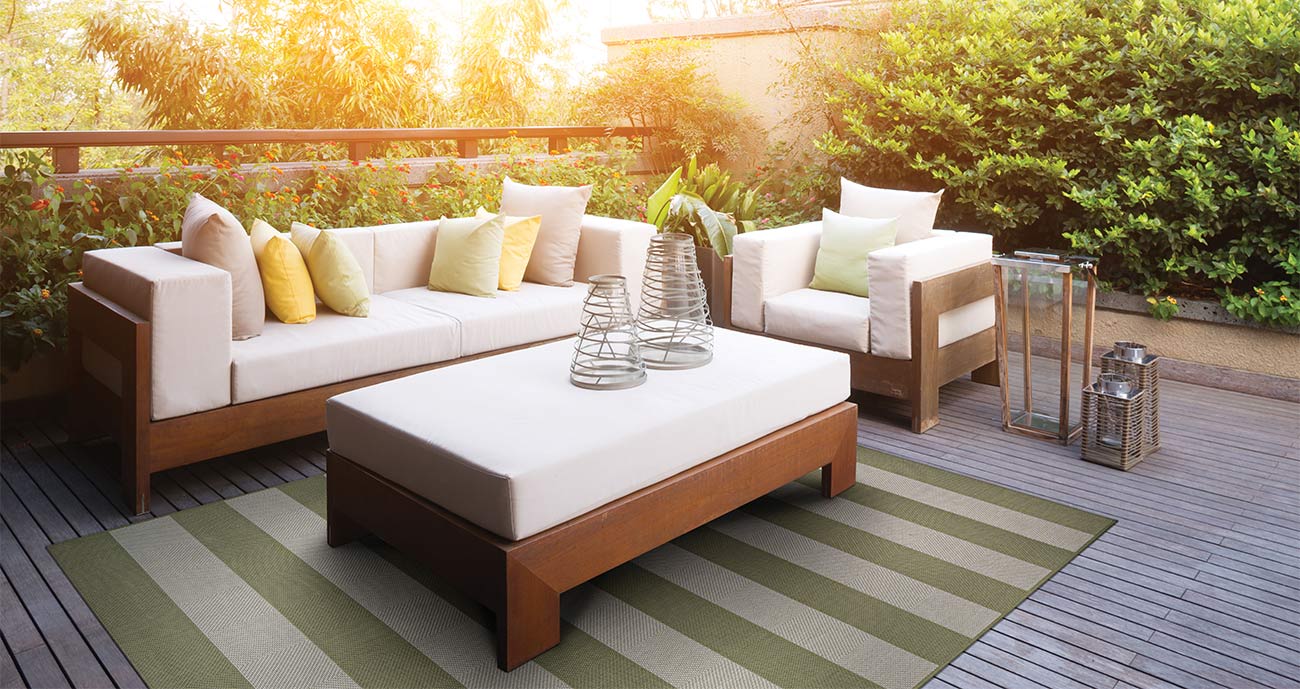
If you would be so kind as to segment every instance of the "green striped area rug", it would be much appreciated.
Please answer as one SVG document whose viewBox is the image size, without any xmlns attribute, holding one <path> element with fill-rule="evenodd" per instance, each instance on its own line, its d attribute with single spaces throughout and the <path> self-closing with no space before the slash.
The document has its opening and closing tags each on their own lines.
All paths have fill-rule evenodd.
<svg viewBox="0 0 1300 689">
<path fill-rule="evenodd" d="M 332 549 L 325 544 L 325 483 L 321 476 L 51 546 L 53 555 L 145 680 L 153 687 L 872 687 L 909 689 L 923 684 L 1113 524 L 1112 520 L 886 454 L 859 449 L 859 483 L 834 501 L 820 498 L 816 474 L 781 489 L 563 595 L 562 644 L 509 674 L 496 669 L 491 614 L 376 541 Z"/>
</svg>

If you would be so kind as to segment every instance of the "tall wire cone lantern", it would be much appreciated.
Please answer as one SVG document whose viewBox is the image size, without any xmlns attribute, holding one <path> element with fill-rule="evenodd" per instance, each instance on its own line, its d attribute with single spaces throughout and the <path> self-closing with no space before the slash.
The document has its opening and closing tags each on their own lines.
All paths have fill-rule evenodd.
<svg viewBox="0 0 1300 689">
<path fill-rule="evenodd" d="M 647 367 L 653 369 L 689 369 L 710 363 L 713 355 L 713 328 L 709 314 L 706 291 L 696 259 L 694 239 L 685 233 L 662 233 L 653 236 L 647 254 L 637 326 L 640 348 Z"/>
<path fill-rule="evenodd" d="M 626 277 L 618 275 L 597 275 L 590 278 L 588 292 L 584 302 L 579 333 L 576 342 L 570 370 L 572 383 L 578 387 L 600 390 L 614 390 L 634 387 L 646 382 L 646 372 L 637 341 L 637 330 L 631 314 Z"/>
</svg>

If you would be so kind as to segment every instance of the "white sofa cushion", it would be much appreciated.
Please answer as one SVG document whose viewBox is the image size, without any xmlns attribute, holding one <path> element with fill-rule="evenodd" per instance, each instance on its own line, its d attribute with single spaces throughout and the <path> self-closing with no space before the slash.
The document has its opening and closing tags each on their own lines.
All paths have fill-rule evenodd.
<svg viewBox="0 0 1300 689">
<path fill-rule="evenodd" d="M 651 238 L 658 232 L 655 226 L 644 222 L 585 215 L 582 221 L 581 234 L 575 269 L 575 283 L 586 283 L 592 275 L 605 274 L 622 275 L 627 278 L 630 304 L 634 312 L 638 305 L 647 252 Z"/>
<path fill-rule="evenodd" d="M 322 310 L 312 323 L 291 325 L 268 319 L 262 337 L 233 343 L 228 392 L 234 403 L 241 403 L 390 371 L 453 359 L 459 356 L 459 325 L 454 319 L 381 295 L 372 295 L 368 318 L 353 318 Z"/>
<path fill-rule="evenodd" d="M 497 291 L 492 299 L 419 288 L 400 290 L 387 293 L 386 297 L 454 320 L 459 323 L 459 352 L 464 356 L 576 334 L 587 286 L 557 287 L 524 282 L 518 291 Z"/>
<path fill-rule="evenodd" d="M 735 237 L 733 249 L 732 322 L 734 326 L 757 332 L 764 332 L 764 303 L 770 298 L 809 286 L 813 278 L 816 256 L 820 245 L 821 221 L 816 221 L 787 227 L 740 234 Z"/>
<path fill-rule="evenodd" d="M 657 371 L 640 387 L 616 391 L 592 391 L 570 385 L 567 374 L 573 343 L 567 340 L 437 370 L 334 396 L 325 405 L 330 449 L 508 540 L 519 540 L 571 519 L 844 401 L 849 393 L 849 364 L 847 355 L 722 329 L 715 332 L 715 358 L 708 366 L 684 371 Z"/>
<path fill-rule="evenodd" d="M 159 420 L 216 408 L 230 403 L 231 320 L 232 278 L 227 271 L 150 246 L 89 251 L 83 255 L 84 285 L 151 324 L 151 419 Z M 119 366 L 116 388 L 110 381 L 102 381 L 112 389 L 121 389 Z M 106 366 L 96 366 L 92 372 L 113 370 Z"/>
<path fill-rule="evenodd" d="M 911 287 L 913 282 L 990 261 L 992 256 L 992 236 L 984 234 L 936 230 L 933 237 L 876 251 L 868 256 L 871 303 L 870 350 L 874 355 L 898 359 L 911 359 Z M 995 317 L 993 298 L 989 297 L 940 315 L 938 346 L 945 346 L 993 326 Z"/>
<path fill-rule="evenodd" d="M 382 294 L 390 291 L 427 286 L 433 258 L 439 221 L 433 220 L 408 223 L 394 224 L 373 227 L 374 255 L 374 292 Z"/>
<path fill-rule="evenodd" d="M 779 295 L 765 302 L 765 332 L 781 337 L 854 351 L 868 352 L 870 345 L 869 329 L 870 299 L 843 293 L 806 288 Z"/>
</svg>

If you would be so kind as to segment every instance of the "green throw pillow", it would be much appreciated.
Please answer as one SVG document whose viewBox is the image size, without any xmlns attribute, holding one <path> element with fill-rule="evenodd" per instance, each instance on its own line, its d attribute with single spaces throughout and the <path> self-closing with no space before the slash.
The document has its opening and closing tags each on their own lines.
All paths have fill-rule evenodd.
<svg viewBox="0 0 1300 689">
<path fill-rule="evenodd" d="M 499 282 L 499 273 L 504 235 L 504 215 L 494 215 L 490 219 L 470 218 L 441 219 L 436 235 L 434 257 L 431 267 L 428 286 L 431 290 L 461 293 L 474 296 L 495 297 Z"/>
<path fill-rule="evenodd" d="M 868 297 L 868 253 L 895 245 L 897 218 L 863 218 L 842 215 L 828 209 L 823 209 L 822 233 L 811 288 L 845 293 L 864 297 Z"/>
</svg>

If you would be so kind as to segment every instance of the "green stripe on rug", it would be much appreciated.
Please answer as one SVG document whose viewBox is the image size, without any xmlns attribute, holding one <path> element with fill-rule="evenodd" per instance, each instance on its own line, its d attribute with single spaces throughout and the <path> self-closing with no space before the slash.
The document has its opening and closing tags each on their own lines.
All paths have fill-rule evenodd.
<svg viewBox="0 0 1300 689">
<path fill-rule="evenodd" d="M 926 554 L 915 551 L 893 542 L 765 496 L 741 508 L 745 512 L 864 560 L 884 566 L 894 571 L 992 610 L 1006 609 L 1017 604 L 1023 595 L 1023 590 L 992 578 L 957 566 Z"/>
<path fill-rule="evenodd" d="M 1074 552 L 1023 536 L 974 519 L 944 511 L 914 500 L 859 483 L 848 489 L 838 497 L 915 523 L 1050 570 L 1058 569 L 1074 557 Z M 820 490 L 820 476 L 815 474 L 798 479 L 800 483 L 810 488 Z"/>
<path fill-rule="evenodd" d="M 460 683 L 319 574 L 225 503 L 221 502 L 176 513 L 173 518 L 272 605 L 361 686 L 412 686 L 461 687 Z"/>
<path fill-rule="evenodd" d="M 970 644 L 969 638 L 919 616 L 895 607 L 705 526 L 675 540 L 674 544 L 742 575 L 762 585 L 937 664 L 946 662 Z"/>
<path fill-rule="evenodd" d="M 629 563 L 598 577 L 595 585 L 708 648 L 781 687 L 864 687 L 879 689 L 877 685 L 750 622 L 673 584 L 662 579 L 634 564 Z"/>
<path fill-rule="evenodd" d="M 917 462 L 899 458 L 876 450 L 858 447 L 858 462 L 926 483 L 1064 526 L 1087 532 L 1105 530 L 1115 523 L 1113 519 L 1098 515 L 1007 488 L 975 479 Z"/>
<path fill-rule="evenodd" d="M 252 686 L 232 664 L 117 542 L 111 533 L 104 532 L 52 545 L 48 550 L 84 598 L 95 603 L 93 610 L 108 630 L 124 630 L 113 636 L 141 676 L 151 686 L 175 686 L 220 689 Z"/>
</svg>

